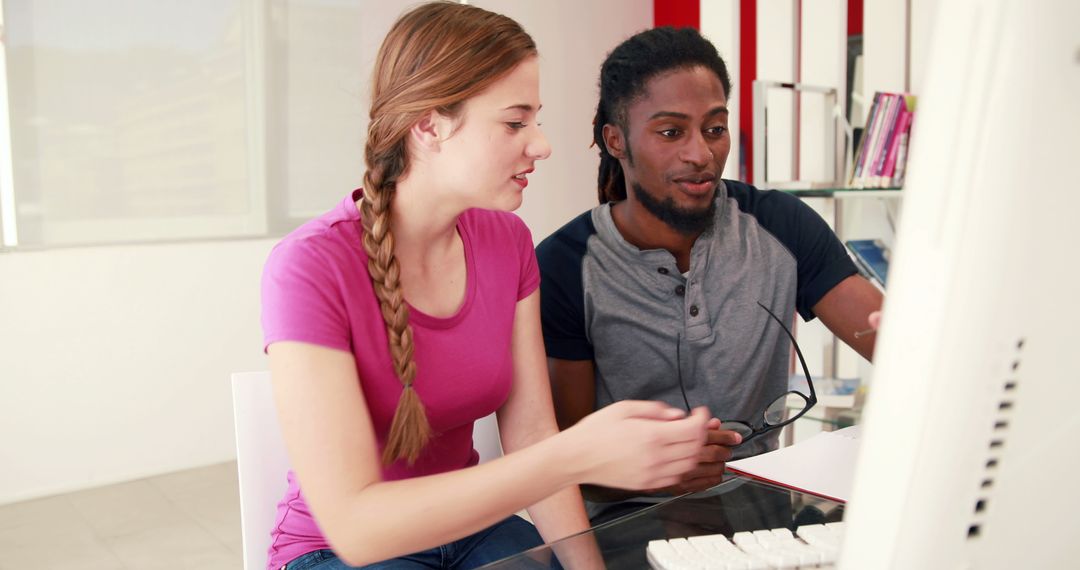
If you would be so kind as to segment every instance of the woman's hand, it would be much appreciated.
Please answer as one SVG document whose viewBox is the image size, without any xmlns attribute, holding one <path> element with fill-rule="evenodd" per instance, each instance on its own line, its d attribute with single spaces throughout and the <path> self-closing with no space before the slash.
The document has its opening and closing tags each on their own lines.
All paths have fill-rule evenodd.
<svg viewBox="0 0 1080 570">
<path fill-rule="evenodd" d="M 683 474 L 697 467 L 706 439 L 706 425 L 711 415 L 705 407 L 696 408 L 689 416 L 683 411 L 659 402 L 645 401 L 620 401 L 589 415 L 563 433 L 575 448 L 574 456 L 580 458 L 582 474 L 581 482 L 625 489 L 640 490 L 665 487 L 679 483 Z"/>
</svg>

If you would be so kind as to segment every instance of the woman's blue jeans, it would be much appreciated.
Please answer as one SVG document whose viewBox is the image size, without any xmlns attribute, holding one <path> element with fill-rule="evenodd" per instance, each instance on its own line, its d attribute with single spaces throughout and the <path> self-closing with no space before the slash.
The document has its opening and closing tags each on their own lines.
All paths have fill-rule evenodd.
<svg viewBox="0 0 1080 570">
<path fill-rule="evenodd" d="M 360 567 L 349 566 L 342 561 L 329 549 L 310 552 L 295 559 L 286 565 L 286 570 L 372 570 L 471 569 L 513 555 L 542 544 L 542 540 L 532 524 L 515 515 L 471 536 L 428 550 Z"/>
</svg>

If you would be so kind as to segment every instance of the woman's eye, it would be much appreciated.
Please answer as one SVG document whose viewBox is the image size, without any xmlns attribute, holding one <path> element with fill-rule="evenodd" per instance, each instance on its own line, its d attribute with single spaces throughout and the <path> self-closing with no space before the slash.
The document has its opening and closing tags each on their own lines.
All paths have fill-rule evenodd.
<svg viewBox="0 0 1080 570">
<path fill-rule="evenodd" d="M 522 129 L 526 127 L 527 125 L 523 122 L 510 122 L 506 123 L 509 128 L 516 130 Z"/>
</svg>

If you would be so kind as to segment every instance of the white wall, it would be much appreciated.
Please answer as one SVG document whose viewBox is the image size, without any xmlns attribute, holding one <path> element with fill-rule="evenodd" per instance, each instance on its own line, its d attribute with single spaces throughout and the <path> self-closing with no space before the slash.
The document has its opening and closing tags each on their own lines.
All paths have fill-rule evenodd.
<svg viewBox="0 0 1080 570">
<path fill-rule="evenodd" d="M 908 88 L 906 67 L 908 60 L 906 45 L 907 25 L 907 2 L 896 0 L 864 0 L 864 80 L 863 93 L 867 95 L 868 105 L 875 91 L 902 92 Z"/>
<path fill-rule="evenodd" d="M 757 3 L 756 26 L 757 67 L 756 80 L 791 82 L 797 81 L 797 0 L 770 0 Z M 755 183 L 766 180 L 775 181 L 789 181 L 794 179 L 793 159 L 794 145 L 794 101 L 791 90 L 771 89 L 766 94 L 768 113 L 768 133 L 766 145 L 766 153 L 768 160 L 766 171 L 754 171 Z M 762 157 L 755 156 L 755 162 Z"/>
<path fill-rule="evenodd" d="M 258 285 L 262 264 L 274 240 L 260 240 L 98 247 L 0 254 L 0 434 L 0 504 L 227 460 L 234 457 L 229 372 L 266 368 L 261 349 Z M 596 149 L 589 149 L 600 62 L 620 40 L 652 24 L 651 0 L 541 1 L 488 0 L 473 3 L 516 17 L 537 41 L 541 53 L 542 121 L 554 150 L 552 158 L 538 166 L 520 212 L 538 240 L 595 203 Z"/>
<path fill-rule="evenodd" d="M 846 58 L 847 50 L 847 0 L 817 0 L 804 4 L 800 21 L 801 46 L 799 51 L 800 69 L 799 81 L 805 84 L 836 89 L 837 96 L 835 103 L 844 111 L 847 80 Z M 835 173 L 835 149 L 836 120 L 832 102 L 822 95 L 814 93 L 802 93 L 800 97 L 800 129 L 799 133 L 800 167 L 796 179 L 820 181 L 834 179 Z M 831 146 L 825 141 L 832 141 Z"/>
<path fill-rule="evenodd" d="M 537 242 L 583 211 L 597 204 L 596 182 L 598 163 L 598 149 L 589 147 L 592 141 L 592 125 L 599 93 L 598 86 L 600 66 L 608 53 L 623 40 L 637 32 L 652 27 L 653 17 L 651 0 L 491 0 L 472 0 L 472 4 L 501 12 L 521 22 L 537 43 L 541 60 L 541 99 L 543 106 L 539 119 L 553 149 L 551 158 L 537 164 L 519 214 L 528 224 Z"/>
<path fill-rule="evenodd" d="M 911 0 L 909 69 L 909 91 L 917 94 L 921 93 L 926 69 L 928 65 L 928 55 L 931 39 L 937 22 L 938 0 Z"/>
<path fill-rule="evenodd" d="M 180 244 L 83 248 L 0 254 L 0 440 L 0 503 L 234 459 L 229 372 L 265 368 L 260 343 L 258 281 L 271 239 Z"/>
<path fill-rule="evenodd" d="M 727 104 L 729 110 L 728 125 L 732 143 L 723 174 L 724 178 L 742 180 L 739 169 L 740 157 L 740 109 L 744 102 L 749 101 L 749 94 L 741 92 L 739 88 L 741 84 L 740 45 L 741 40 L 740 5 L 737 0 L 708 0 L 701 3 L 700 10 L 700 32 L 715 45 L 727 68 L 733 89 Z"/>
</svg>

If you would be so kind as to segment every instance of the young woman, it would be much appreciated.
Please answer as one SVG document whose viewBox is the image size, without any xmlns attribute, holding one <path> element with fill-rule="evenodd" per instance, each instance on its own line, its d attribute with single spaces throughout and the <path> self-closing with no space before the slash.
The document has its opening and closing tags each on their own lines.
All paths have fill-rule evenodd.
<svg viewBox="0 0 1080 570">
<path fill-rule="evenodd" d="M 375 65 L 364 187 L 345 198 L 337 208 L 297 229 L 273 249 L 263 277 L 263 325 L 281 424 L 294 471 L 278 514 L 267 568 L 469 568 L 588 528 L 577 483 L 638 489 L 668 486 L 695 465 L 705 437 L 705 411 L 689 415 L 656 402 L 625 402 L 607 407 L 560 434 L 555 425 L 539 322 L 538 273 L 530 233 L 512 211 L 520 205 L 530 171 L 551 152 L 535 118 L 540 108 L 536 48 L 530 37 L 511 19 L 456 2 L 425 4 L 400 17 L 383 42 Z M 478 466 L 472 443 L 472 422 L 496 410 L 505 456 Z M 602 566 L 589 552 L 577 552 L 567 561 L 573 566 Z M 526 507 L 539 530 L 511 514 Z"/>
</svg>

